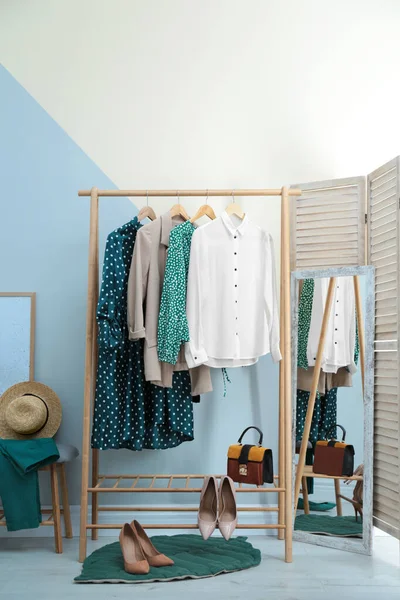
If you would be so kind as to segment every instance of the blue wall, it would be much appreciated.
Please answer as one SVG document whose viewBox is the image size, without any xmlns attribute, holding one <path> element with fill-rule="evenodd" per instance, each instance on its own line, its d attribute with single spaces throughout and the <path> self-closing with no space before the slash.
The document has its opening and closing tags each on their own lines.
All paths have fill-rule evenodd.
<svg viewBox="0 0 400 600">
<path fill-rule="evenodd" d="M 53 388 L 59 395 L 63 404 L 63 420 L 57 439 L 81 447 L 87 270 L 89 199 L 77 197 L 77 189 L 93 187 L 114 188 L 116 187 L 6 70 L 0 67 L 0 172 L 2 184 L 0 234 L 1 268 L 0 291 L 37 291 L 37 328 L 35 364 L 35 378 Z M 101 454 L 102 471 L 124 473 L 225 472 L 227 447 L 237 439 L 243 428 L 251 424 L 261 425 L 265 434 L 265 444 L 275 449 L 277 440 L 278 393 L 278 368 L 267 355 L 253 367 L 231 370 L 227 397 L 223 398 L 222 376 L 220 370 L 213 372 L 214 392 L 203 397 L 201 404 L 195 407 L 195 440 L 172 450 L 151 452 L 108 451 Z M 123 198 L 118 200 L 100 199 L 100 232 L 101 256 L 107 234 L 131 218 L 137 212 L 129 200 Z M 80 460 L 69 466 L 68 472 L 71 504 L 79 504 L 80 476 Z M 158 497 L 160 503 L 170 502 L 173 498 Z M 115 498 L 122 503 L 128 499 Z"/>
</svg>

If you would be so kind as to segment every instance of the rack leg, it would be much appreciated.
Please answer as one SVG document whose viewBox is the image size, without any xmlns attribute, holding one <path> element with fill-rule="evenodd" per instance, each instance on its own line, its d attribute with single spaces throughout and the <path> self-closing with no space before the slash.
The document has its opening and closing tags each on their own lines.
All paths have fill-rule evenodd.
<svg viewBox="0 0 400 600">
<path fill-rule="evenodd" d="M 320 372 L 328 322 L 333 299 L 333 295 L 336 278 L 330 279 L 324 311 L 318 348 L 314 370 L 313 377 L 306 415 L 304 428 L 297 467 L 295 483 L 295 487 L 294 506 L 297 507 L 306 456 L 307 446 L 310 433 L 311 427 Z"/>
<path fill-rule="evenodd" d="M 310 513 L 309 502 L 308 489 L 307 482 L 307 478 L 303 476 L 302 479 L 302 491 L 304 507 L 304 511 L 305 515 Z"/>
<path fill-rule="evenodd" d="M 293 461 L 292 448 L 292 418 L 291 395 L 291 342 L 290 319 L 290 244 L 289 201 L 288 188 L 283 186 L 281 196 L 282 205 L 283 261 L 282 269 L 283 281 L 284 315 L 284 332 L 283 349 L 284 373 L 283 377 L 284 389 L 284 440 L 285 452 L 284 456 L 285 472 L 285 562 L 292 562 L 292 541 L 293 531 L 292 527 L 293 519 L 292 488 L 292 465 Z"/>
<path fill-rule="evenodd" d="M 354 285 L 355 299 L 356 309 L 356 313 L 358 328 L 359 339 L 360 357 L 360 363 L 362 382 L 363 394 L 364 392 L 365 364 L 365 346 L 364 325 L 362 307 L 362 303 L 358 276 L 353 276 Z"/>
<path fill-rule="evenodd" d="M 279 444 L 278 465 L 279 487 L 285 487 L 285 409 L 284 386 L 285 377 L 284 372 L 285 360 L 281 360 L 279 364 Z M 280 344 L 282 357 L 284 353 L 284 347 L 283 343 L 284 337 L 284 319 L 285 315 L 284 298 L 283 271 L 284 258 L 283 253 L 283 240 L 284 236 L 283 229 L 284 224 L 283 217 L 283 202 L 281 208 L 281 242 L 280 265 Z M 285 524 L 285 498 L 284 494 L 278 494 L 278 523 Z M 278 539 L 282 541 L 285 537 L 285 529 L 278 529 Z"/>
<path fill-rule="evenodd" d="M 341 494 L 340 487 L 340 480 L 335 478 L 334 482 L 335 492 L 336 502 L 337 516 L 342 516 L 342 502 L 340 494 Z"/>
<path fill-rule="evenodd" d="M 90 439 L 91 404 L 92 386 L 93 360 L 94 319 L 93 308 L 95 306 L 94 295 L 97 299 L 96 282 L 96 250 L 97 234 L 98 212 L 98 192 L 97 188 L 92 188 L 91 193 L 90 224 L 89 251 L 88 280 L 88 294 L 86 324 L 85 376 L 84 381 L 83 433 L 82 444 L 82 465 L 81 488 L 80 531 L 79 561 L 83 562 L 86 556 L 87 542 L 89 465 Z"/>
<path fill-rule="evenodd" d="M 92 449 L 92 487 L 96 486 L 98 482 L 99 470 L 99 449 Z M 98 524 L 98 493 L 92 493 L 92 524 Z M 91 536 L 92 540 L 98 540 L 98 529 L 91 529 Z"/>
</svg>

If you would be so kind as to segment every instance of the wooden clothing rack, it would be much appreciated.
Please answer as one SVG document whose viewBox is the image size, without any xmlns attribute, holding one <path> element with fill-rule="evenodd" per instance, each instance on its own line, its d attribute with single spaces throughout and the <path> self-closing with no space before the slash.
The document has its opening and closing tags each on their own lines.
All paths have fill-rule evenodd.
<svg viewBox="0 0 400 600">
<path fill-rule="evenodd" d="M 238 528 L 255 529 L 278 529 L 278 538 L 285 541 L 285 562 L 292 562 L 292 459 L 291 357 L 290 304 L 290 247 L 289 197 L 301 196 L 301 190 L 284 187 L 280 189 L 206 190 L 100 190 L 93 186 L 92 190 L 80 190 L 78 196 L 90 197 L 90 223 L 86 333 L 82 457 L 82 470 L 79 559 L 83 563 L 87 549 L 87 531 L 91 530 L 93 539 L 97 539 L 99 529 L 119 529 L 123 524 L 102 524 L 98 522 L 99 511 L 178 511 L 198 510 L 186 507 L 140 506 L 99 506 L 98 493 L 149 493 L 176 492 L 199 493 L 206 474 L 172 475 L 149 474 L 143 475 L 99 475 L 99 450 L 92 448 L 92 465 L 91 484 L 89 484 L 90 442 L 92 407 L 94 400 L 98 353 L 96 311 L 99 292 L 99 235 L 98 231 L 99 197 L 211 197 L 215 196 L 244 197 L 248 196 L 267 197 L 281 196 L 281 254 L 280 309 L 280 344 L 282 357 L 279 375 L 279 428 L 278 473 L 272 486 L 246 487 L 239 485 L 236 490 L 239 494 L 257 492 L 278 493 L 278 507 L 237 507 L 243 511 L 278 512 L 278 524 L 239 524 Z M 156 524 L 143 527 L 161 529 L 165 528 L 180 529 L 197 528 L 196 524 Z M 88 494 L 92 494 L 92 522 L 88 523 Z M 194 480 L 199 480 L 200 485 L 190 486 Z M 151 485 L 146 486 L 140 482 L 149 480 Z M 178 481 L 180 486 L 174 487 L 174 481 Z M 157 483 L 166 483 L 158 488 Z"/>
</svg>

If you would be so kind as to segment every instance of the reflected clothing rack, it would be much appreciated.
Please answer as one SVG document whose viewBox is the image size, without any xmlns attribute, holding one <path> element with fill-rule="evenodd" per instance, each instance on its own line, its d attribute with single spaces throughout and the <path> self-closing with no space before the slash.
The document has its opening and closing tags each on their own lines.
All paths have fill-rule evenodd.
<svg viewBox="0 0 400 600">
<path fill-rule="evenodd" d="M 167 474 L 99 475 L 99 450 L 92 448 L 92 461 L 91 484 L 89 484 L 91 419 L 94 400 L 98 353 L 96 310 L 99 293 L 99 197 L 210 197 L 214 196 L 245 197 L 281 197 L 281 242 L 280 249 L 281 267 L 280 290 L 280 346 L 282 357 L 279 368 L 279 422 L 278 473 L 274 478 L 274 484 L 261 486 L 244 487 L 241 483 L 237 488 L 237 493 L 278 493 L 278 506 L 248 507 L 238 505 L 238 511 L 267 512 L 278 512 L 278 523 L 238 524 L 239 529 L 278 529 L 278 539 L 285 540 L 285 562 L 292 562 L 292 523 L 293 515 L 292 492 L 292 418 L 291 395 L 291 330 L 290 299 L 290 237 L 289 204 L 290 198 L 300 196 L 302 190 L 284 187 L 279 189 L 207 190 L 100 190 L 94 187 L 90 190 L 80 190 L 77 195 L 90 198 L 89 254 L 88 265 L 88 292 L 87 303 L 83 422 L 79 561 L 83 562 L 87 551 L 87 531 L 91 530 L 92 539 L 97 539 L 99 529 L 119 529 L 123 524 L 99 523 L 99 512 L 143 511 L 176 512 L 194 511 L 198 509 L 179 506 L 170 507 L 156 506 L 99 506 L 99 493 L 199 493 L 206 474 Z M 169 529 L 193 529 L 196 525 L 170 524 L 143 525 L 146 528 Z M 91 523 L 88 523 L 88 503 L 90 493 L 92 501 Z M 200 487 L 191 483 L 200 481 Z M 150 485 L 141 484 L 149 480 Z"/>
</svg>

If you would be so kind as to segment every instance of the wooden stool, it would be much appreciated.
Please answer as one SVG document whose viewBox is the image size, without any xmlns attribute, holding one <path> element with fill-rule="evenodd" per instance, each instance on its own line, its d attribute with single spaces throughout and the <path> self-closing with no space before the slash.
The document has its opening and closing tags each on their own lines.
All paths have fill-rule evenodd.
<svg viewBox="0 0 400 600">
<path fill-rule="evenodd" d="M 48 519 L 42 521 L 41 526 L 54 526 L 55 550 L 56 553 L 63 553 L 62 541 L 61 514 L 64 518 L 65 532 L 65 538 L 72 538 L 73 536 L 71 519 L 66 478 L 64 463 L 54 463 L 39 470 L 50 472 L 50 477 L 52 501 L 52 509 L 42 509 L 42 515 L 49 515 Z M 61 488 L 62 506 L 60 504 L 59 483 Z"/>
<path fill-rule="evenodd" d="M 60 453 L 60 457 L 58 461 L 52 464 L 42 468 L 38 471 L 48 471 L 50 475 L 52 502 L 52 508 L 48 509 L 42 509 L 42 517 L 49 515 L 47 519 L 43 518 L 40 526 L 54 526 L 55 550 L 56 553 L 63 553 L 62 540 L 61 515 L 63 515 L 65 528 L 65 538 L 72 538 L 73 536 L 67 485 L 65 467 L 65 463 L 77 457 L 79 453 L 76 447 L 62 444 L 57 444 Z M 6 522 L 4 512 L 0 510 L 0 526 L 6 526 Z M 62 502 L 60 504 L 60 493 L 59 488 L 61 488 L 61 498 Z"/>
</svg>

